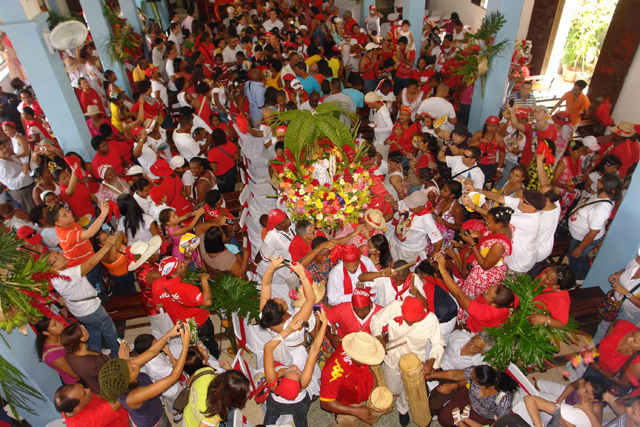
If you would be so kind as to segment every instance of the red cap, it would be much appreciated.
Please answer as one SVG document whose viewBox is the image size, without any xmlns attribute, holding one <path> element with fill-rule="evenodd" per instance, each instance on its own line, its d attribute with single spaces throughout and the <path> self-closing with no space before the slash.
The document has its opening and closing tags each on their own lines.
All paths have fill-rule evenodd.
<svg viewBox="0 0 640 427">
<path fill-rule="evenodd" d="M 268 216 L 266 229 L 269 231 L 273 230 L 276 226 L 280 224 L 287 218 L 287 214 L 283 211 L 278 209 L 273 209 L 269 212 Z"/>
<path fill-rule="evenodd" d="M 277 135 L 284 134 L 285 134 L 287 130 L 287 126 L 285 125 L 281 125 L 277 127 L 276 132 Z"/>
<path fill-rule="evenodd" d="M 291 81 L 295 79 L 295 76 L 292 74 L 287 74 L 282 78 L 284 82 L 285 81 Z"/>
<path fill-rule="evenodd" d="M 14 122 L 12 121 L 7 120 L 2 122 L 2 126 L 6 126 L 4 125 L 10 126 L 15 128 L 16 126 Z"/>
<path fill-rule="evenodd" d="M 149 66 L 145 71 L 145 73 L 146 77 L 150 79 L 152 77 L 153 71 L 157 68 L 154 66 Z"/>
<path fill-rule="evenodd" d="M 495 116 L 489 116 L 486 120 L 486 124 L 495 125 L 499 124 L 500 120 L 499 117 Z"/>
<path fill-rule="evenodd" d="M 28 226 L 21 226 L 17 231 L 17 237 L 23 240 L 32 245 L 35 245 L 42 242 L 42 238 L 32 227 Z"/>
<path fill-rule="evenodd" d="M 337 245 L 332 251 L 331 255 L 331 259 L 335 262 L 339 259 L 343 261 L 343 263 L 350 263 L 354 262 L 359 261 L 361 256 L 361 252 L 359 248 L 354 245 Z"/>
<path fill-rule="evenodd" d="M 155 163 L 150 167 L 150 171 L 153 175 L 161 177 L 166 177 L 172 175 L 174 171 L 171 168 L 166 160 L 162 159 L 157 159 Z"/>
<path fill-rule="evenodd" d="M 132 133 L 133 137 L 136 137 L 144 130 L 146 129 L 141 126 L 136 126 L 132 129 Z"/>
<path fill-rule="evenodd" d="M 291 47 L 296 48 L 298 47 L 296 43 L 289 41 L 287 41 L 282 44 L 286 47 Z"/>
<path fill-rule="evenodd" d="M 268 32 L 266 32 L 265 35 L 266 36 L 268 37 L 273 35 L 274 33 L 270 31 Z"/>
<path fill-rule="evenodd" d="M 170 276 L 176 272 L 181 262 L 175 257 L 167 257 L 160 261 L 159 265 L 161 274 L 163 277 Z"/>
<path fill-rule="evenodd" d="M 405 320 L 411 322 L 415 322 L 420 320 L 425 317 L 427 313 L 424 306 L 420 300 L 414 297 L 407 297 L 404 301 L 402 305 L 402 315 Z"/>
<path fill-rule="evenodd" d="M 369 290 L 367 289 L 357 288 L 353 290 L 352 297 L 352 308 L 362 308 L 370 305 L 371 301 Z"/>
<path fill-rule="evenodd" d="M 163 198 L 165 194 L 163 189 L 162 188 L 158 186 L 153 186 L 155 187 L 152 187 L 149 193 L 149 195 L 154 203 L 157 205 L 161 204 L 162 198 Z"/>
<path fill-rule="evenodd" d="M 325 18 L 326 17 L 322 14 L 318 14 L 313 17 L 320 20 L 324 20 Z"/>
<path fill-rule="evenodd" d="M 301 383 L 290 378 L 282 377 L 279 381 L 278 385 L 275 387 L 274 392 L 277 395 L 287 400 L 293 400 L 297 397 L 300 392 Z"/>
<path fill-rule="evenodd" d="M 571 122 L 570 117 L 570 113 L 566 111 L 560 111 L 553 115 L 552 118 L 555 123 L 561 126 L 572 123 Z"/>
<path fill-rule="evenodd" d="M 529 116 L 530 112 L 531 111 L 527 108 L 524 108 L 520 107 L 522 108 L 517 108 L 515 113 L 517 118 L 526 118 Z"/>
</svg>

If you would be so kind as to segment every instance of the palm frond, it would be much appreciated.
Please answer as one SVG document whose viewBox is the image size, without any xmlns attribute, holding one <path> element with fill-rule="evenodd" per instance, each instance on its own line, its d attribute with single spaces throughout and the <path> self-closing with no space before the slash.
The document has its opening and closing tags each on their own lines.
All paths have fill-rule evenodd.
<svg viewBox="0 0 640 427">
<path fill-rule="evenodd" d="M 2 389 L 3 397 L 7 402 L 14 415 L 19 413 L 19 409 L 35 415 L 36 413 L 32 408 L 36 400 L 45 400 L 39 391 L 29 385 L 25 381 L 26 377 L 23 373 L 12 365 L 0 355 L 0 388 Z"/>
</svg>

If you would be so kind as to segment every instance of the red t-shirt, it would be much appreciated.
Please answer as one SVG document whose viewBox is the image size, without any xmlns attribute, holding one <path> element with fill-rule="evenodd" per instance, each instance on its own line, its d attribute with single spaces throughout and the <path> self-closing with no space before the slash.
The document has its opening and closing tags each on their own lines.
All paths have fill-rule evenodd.
<svg viewBox="0 0 640 427">
<path fill-rule="evenodd" d="M 353 35 L 352 30 L 353 25 L 357 23 L 357 21 L 352 18 L 349 21 L 345 22 L 343 27 L 344 29 L 344 33 L 348 35 Z M 362 43 L 358 42 L 358 43 L 362 45 Z"/>
<path fill-rule="evenodd" d="M 348 405 L 356 405 L 368 399 L 373 388 L 374 378 L 372 373 L 368 365 L 355 365 L 352 361 L 350 356 L 345 353 L 341 344 L 326 362 L 322 371 L 321 380 L 320 401 L 336 401 Z"/>
<path fill-rule="evenodd" d="M 622 144 L 612 147 L 613 143 L 603 144 L 600 153 L 604 153 L 616 155 L 621 160 L 621 164 L 618 169 L 619 176 L 623 178 L 633 163 L 637 163 L 640 159 L 640 152 L 638 149 L 638 142 L 627 139 Z M 600 156 L 604 158 L 604 155 Z"/>
<path fill-rule="evenodd" d="M 435 76 L 435 71 L 431 69 L 424 69 L 421 73 L 418 69 L 414 69 L 411 77 L 420 83 L 424 83 L 428 81 L 430 77 Z M 431 90 L 430 86 L 426 85 L 421 86 L 421 90 L 423 91 L 425 95 L 428 95 Z"/>
<path fill-rule="evenodd" d="M 104 164 L 108 164 L 112 166 L 118 175 L 124 174 L 124 169 L 122 165 L 123 148 L 115 141 L 109 141 L 108 144 L 110 149 L 108 154 L 104 156 L 98 153 L 97 152 L 92 161 L 92 165 L 95 172 L 98 173 L 98 168 Z"/>
<path fill-rule="evenodd" d="M 311 244 L 307 244 L 298 234 L 292 240 L 289 247 L 289 252 L 291 256 L 292 261 L 297 262 L 305 256 L 311 251 Z M 318 231 L 317 236 L 326 237 L 326 236 L 322 231 Z"/>
<path fill-rule="evenodd" d="M 91 192 L 84 184 L 77 184 L 73 195 L 70 197 L 65 194 L 68 186 L 60 185 L 60 195 L 63 201 L 67 203 L 76 217 L 81 217 L 88 214 L 92 219 L 96 215 L 94 206 L 90 198 Z"/>
<path fill-rule="evenodd" d="M 410 66 L 408 65 L 398 59 L 397 62 L 396 77 L 403 79 L 408 79 L 412 78 L 413 67 L 413 63 L 415 63 L 415 59 L 416 51 L 414 50 L 410 50 L 407 48 L 402 54 L 408 59 L 412 61 Z"/>
<path fill-rule="evenodd" d="M 627 360 L 632 355 L 624 355 L 618 352 L 618 346 L 621 340 L 628 334 L 634 332 L 639 329 L 639 328 L 630 322 L 625 320 L 618 320 L 616 323 L 612 332 L 601 340 L 599 346 L 600 355 L 599 362 L 600 366 L 608 372 L 615 375 L 622 367 Z M 637 358 L 633 363 L 640 363 L 640 358 Z"/>
<path fill-rule="evenodd" d="M 469 315 L 466 326 L 469 331 L 476 333 L 486 328 L 491 328 L 498 327 L 505 322 L 506 322 L 509 316 L 509 308 L 497 308 L 488 304 L 484 298 L 481 296 L 471 301 L 467 311 Z"/>
<path fill-rule="evenodd" d="M 101 98 L 95 89 L 90 88 L 89 93 L 82 91 L 79 96 L 79 101 L 81 105 L 83 112 L 86 112 L 90 105 L 94 105 L 98 107 L 102 113 L 106 116 L 105 108 Z"/>
<path fill-rule="evenodd" d="M 333 325 L 337 323 L 338 327 L 337 335 L 342 338 L 351 333 L 358 332 L 365 332 L 371 334 L 370 324 L 372 316 L 380 311 L 383 307 L 379 305 L 375 304 L 369 314 L 364 320 L 359 318 L 355 313 L 350 302 L 344 302 L 335 306 L 327 312 L 327 317 L 329 324 Z"/>
<path fill-rule="evenodd" d="M 130 165 L 132 163 L 132 159 L 133 141 L 128 141 L 124 139 L 113 139 L 109 141 L 110 147 L 113 147 L 124 159 L 126 163 Z"/>
<path fill-rule="evenodd" d="M 520 164 L 527 166 L 529 165 L 534 156 L 531 145 L 532 145 L 533 130 L 531 124 L 525 124 L 525 133 L 526 139 L 525 146 L 522 153 L 520 160 Z M 556 125 L 549 123 L 547 128 L 543 131 L 539 130 L 536 131 L 537 140 L 540 141 L 543 139 L 549 139 L 555 142 L 557 141 L 558 131 Z"/>
<path fill-rule="evenodd" d="M 94 394 L 92 399 L 84 410 L 72 417 L 68 417 L 63 413 L 63 419 L 68 427 L 129 427 L 128 417 L 129 413 L 123 406 L 115 413 L 109 403 L 101 397 Z"/>
<path fill-rule="evenodd" d="M 93 256 L 94 254 L 93 246 L 89 240 L 82 240 L 81 237 L 82 227 L 78 224 L 74 222 L 68 227 L 55 227 L 58 240 L 64 255 L 68 260 L 68 268 L 79 265 L 85 262 Z"/>
<path fill-rule="evenodd" d="M 184 186 L 181 179 L 176 176 L 169 176 L 162 179 L 159 186 L 163 189 L 167 197 L 167 205 L 175 209 L 178 216 L 181 216 L 192 211 L 193 205 L 180 193 Z"/>
<path fill-rule="evenodd" d="M 358 43 L 359 45 L 364 47 L 369 41 L 369 39 L 367 35 L 363 33 L 359 33 L 352 36 Z"/>
<path fill-rule="evenodd" d="M 227 141 L 224 145 L 210 149 L 208 156 L 208 161 L 217 165 L 215 175 L 219 176 L 224 174 L 234 167 L 236 163 L 233 156 L 238 150 L 236 145 L 230 141 Z"/>
<path fill-rule="evenodd" d="M 551 316 L 556 319 L 565 324 L 567 323 L 569 316 L 569 312 L 571 300 L 568 291 L 564 290 L 549 290 L 542 293 L 533 299 L 534 301 L 544 303 Z"/>
<path fill-rule="evenodd" d="M 182 282 L 180 278 L 176 278 L 170 279 L 166 277 L 157 278 L 152 286 L 153 300 L 155 305 L 162 304 L 165 311 L 174 323 L 178 320 L 186 321 L 189 318 L 194 318 L 199 327 L 206 322 L 209 317 L 209 311 L 198 307 L 204 304 L 204 300 L 202 292 L 199 288 L 193 285 Z"/>
</svg>

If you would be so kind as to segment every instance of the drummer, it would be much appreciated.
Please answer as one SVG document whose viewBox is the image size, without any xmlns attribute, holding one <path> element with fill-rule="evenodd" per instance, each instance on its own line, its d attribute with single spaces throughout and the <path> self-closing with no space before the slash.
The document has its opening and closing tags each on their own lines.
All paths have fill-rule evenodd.
<svg viewBox="0 0 640 427">
<path fill-rule="evenodd" d="M 423 370 L 426 375 L 439 368 L 441 359 L 444 353 L 444 341 L 440 331 L 440 324 L 435 314 L 428 311 L 419 299 L 414 297 L 408 297 L 401 301 L 393 301 L 374 316 L 371 322 L 372 335 L 376 337 L 383 346 L 387 347 L 383 370 L 387 386 L 394 395 L 398 396 L 397 403 L 399 414 L 399 421 L 402 426 L 407 426 L 410 420 L 408 399 L 403 384 L 399 368 L 399 362 L 402 355 L 410 352 L 415 354 L 423 364 Z M 426 360 L 425 349 L 428 341 L 432 342 L 428 360 Z M 382 337 L 385 329 L 388 333 L 388 342 Z"/>
<path fill-rule="evenodd" d="M 383 307 L 372 302 L 369 290 L 365 288 L 356 288 L 353 292 L 351 302 L 345 302 L 335 306 L 327 312 L 327 319 L 332 328 L 327 328 L 326 333 L 327 338 L 336 349 L 339 346 L 346 335 L 356 332 L 362 332 L 371 333 L 370 323 L 373 315 L 380 311 Z"/>
<path fill-rule="evenodd" d="M 355 332 L 344 337 L 341 344 L 327 361 L 322 371 L 320 396 L 321 408 L 334 414 L 337 426 L 363 427 L 371 423 L 371 410 L 367 405 L 367 401 L 376 385 L 375 377 L 370 368 L 371 365 L 379 365 L 383 361 L 385 354 L 384 346 L 372 336 L 364 332 Z"/>
</svg>

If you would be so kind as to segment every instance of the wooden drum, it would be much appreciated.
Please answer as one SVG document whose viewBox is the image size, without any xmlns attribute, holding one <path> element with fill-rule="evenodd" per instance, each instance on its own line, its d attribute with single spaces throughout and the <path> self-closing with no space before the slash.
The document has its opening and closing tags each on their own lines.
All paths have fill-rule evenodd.
<svg viewBox="0 0 640 427">
<path fill-rule="evenodd" d="M 368 402 L 368 405 L 371 410 L 372 420 L 372 425 L 376 424 L 380 418 L 384 415 L 391 413 L 393 406 L 393 395 L 388 388 L 382 386 L 374 389 L 372 392 Z"/>
<path fill-rule="evenodd" d="M 428 395 L 425 382 L 423 375 L 422 363 L 416 355 L 412 353 L 407 353 L 402 356 L 399 362 L 399 368 L 409 405 L 412 419 L 417 426 L 424 427 L 430 424 L 431 419 L 431 415 L 429 407 Z"/>
</svg>

